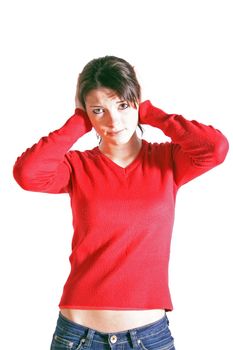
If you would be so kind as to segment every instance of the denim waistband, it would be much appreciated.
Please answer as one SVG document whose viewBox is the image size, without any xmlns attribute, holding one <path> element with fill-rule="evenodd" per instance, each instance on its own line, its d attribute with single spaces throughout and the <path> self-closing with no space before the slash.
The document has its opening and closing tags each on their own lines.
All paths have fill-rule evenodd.
<svg viewBox="0 0 233 350">
<path fill-rule="evenodd" d="M 69 320 L 64 316 L 60 312 L 58 317 L 57 326 L 60 330 L 73 336 L 81 337 L 85 338 L 85 343 L 88 347 L 88 342 L 90 345 L 92 341 L 97 341 L 104 343 L 108 343 L 110 338 L 115 335 L 119 343 L 117 344 L 127 342 L 131 340 L 134 346 L 136 344 L 138 337 L 142 338 L 157 334 L 164 330 L 169 324 L 168 319 L 166 314 L 159 320 L 141 327 L 133 328 L 128 330 L 117 332 L 101 332 L 96 330 L 79 324 Z"/>
</svg>

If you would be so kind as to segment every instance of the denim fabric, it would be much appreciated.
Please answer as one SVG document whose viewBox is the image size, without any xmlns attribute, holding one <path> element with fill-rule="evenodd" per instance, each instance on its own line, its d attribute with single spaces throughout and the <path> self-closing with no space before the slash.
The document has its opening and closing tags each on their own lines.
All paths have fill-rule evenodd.
<svg viewBox="0 0 233 350">
<path fill-rule="evenodd" d="M 56 329 L 52 341 L 50 350 L 128 350 L 132 349 L 139 350 L 175 350 L 173 338 L 169 329 L 169 322 L 166 315 L 161 319 L 153 323 L 137 328 L 129 329 L 131 330 L 112 333 L 105 333 L 80 325 L 69 320 L 59 313 Z"/>
</svg>

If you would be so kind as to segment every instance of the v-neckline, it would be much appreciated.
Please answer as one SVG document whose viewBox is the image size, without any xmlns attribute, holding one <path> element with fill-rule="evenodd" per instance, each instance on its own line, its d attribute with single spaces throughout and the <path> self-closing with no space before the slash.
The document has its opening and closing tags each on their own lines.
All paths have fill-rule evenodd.
<svg viewBox="0 0 233 350">
<path fill-rule="evenodd" d="M 130 163 L 125 167 L 122 166 L 118 164 L 111 159 L 102 152 L 101 151 L 98 146 L 93 149 L 97 152 L 96 153 L 100 155 L 102 159 L 106 161 L 111 167 L 113 167 L 123 173 L 128 173 L 128 172 L 136 167 L 140 161 L 145 148 L 145 143 L 147 142 L 143 139 L 142 138 L 142 143 L 139 151 L 133 161 Z"/>
</svg>

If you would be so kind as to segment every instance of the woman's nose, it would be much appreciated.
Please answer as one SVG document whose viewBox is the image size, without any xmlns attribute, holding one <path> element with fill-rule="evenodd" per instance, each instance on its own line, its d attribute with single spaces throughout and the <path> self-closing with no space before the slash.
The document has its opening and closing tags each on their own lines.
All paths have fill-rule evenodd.
<svg viewBox="0 0 233 350">
<path fill-rule="evenodd" d="M 120 123 L 120 114 L 116 111 L 109 111 L 107 115 L 109 126 L 114 126 Z"/>
</svg>

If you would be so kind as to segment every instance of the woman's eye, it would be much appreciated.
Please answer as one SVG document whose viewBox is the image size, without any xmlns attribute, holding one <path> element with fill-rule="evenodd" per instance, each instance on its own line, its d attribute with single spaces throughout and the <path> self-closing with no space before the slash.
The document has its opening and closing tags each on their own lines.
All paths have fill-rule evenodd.
<svg viewBox="0 0 233 350">
<path fill-rule="evenodd" d="M 93 113 L 97 115 L 100 114 L 104 113 L 103 112 L 103 109 L 101 108 L 97 108 L 93 110 Z"/>
<path fill-rule="evenodd" d="M 119 107 L 122 111 L 123 110 L 129 107 L 129 104 L 126 102 L 124 102 L 120 104 Z"/>
</svg>

